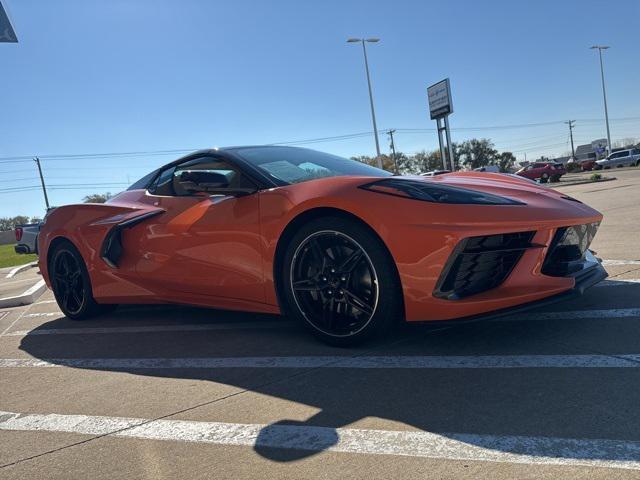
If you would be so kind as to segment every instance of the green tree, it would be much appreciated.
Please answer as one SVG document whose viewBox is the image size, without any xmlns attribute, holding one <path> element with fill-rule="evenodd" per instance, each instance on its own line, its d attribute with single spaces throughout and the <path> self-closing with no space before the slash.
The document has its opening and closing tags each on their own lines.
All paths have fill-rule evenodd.
<svg viewBox="0 0 640 480">
<path fill-rule="evenodd" d="M 20 215 L 13 217 L 6 217 L 0 218 L 0 231 L 6 231 L 13 230 L 17 225 L 24 224 L 29 224 L 29 217 L 27 216 Z"/>
<path fill-rule="evenodd" d="M 92 194 L 84 197 L 83 200 L 84 203 L 104 203 L 108 200 L 114 196 L 109 192 L 107 192 L 103 194 Z"/>
<path fill-rule="evenodd" d="M 498 164 L 498 152 L 494 147 L 496 146 L 488 139 L 470 139 L 456 145 L 455 152 L 455 156 L 459 165 L 460 163 L 470 169 L 473 169 L 485 166 Z"/>
<path fill-rule="evenodd" d="M 419 173 L 423 173 L 435 170 L 444 168 L 439 150 L 435 150 L 428 152 L 423 150 L 414 154 L 414 158 L 420 169 Z"/>
<path fill-rule="evenodd" d="M 498 163 L 499 169 L 500 167 L 500 172 L 506 173 L 510 171 L 510 169 L 515 165 L 516 159 L 512 152 L 502 152 L 497 156 Z"/>
</svg>

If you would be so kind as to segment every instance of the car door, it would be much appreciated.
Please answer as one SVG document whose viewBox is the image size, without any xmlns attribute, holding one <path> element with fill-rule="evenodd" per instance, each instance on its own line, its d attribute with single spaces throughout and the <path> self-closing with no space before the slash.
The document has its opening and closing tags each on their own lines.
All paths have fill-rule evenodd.
<svg viewBox="0 0 640 480">
<path fill-rule="evenodd" d="M 606 161 L 604 166 L 607 168 L 615 167 L 618 163 L 620 157 L 620 153 L 618 152 L 610 155 L 609 156 Z"/>
<path fill-rule="evenodd" d="M 617 163 L 616 161 L 616 166 L 618 167 L 622 167 L 628 165 L 630 160 L 630 151 L 623 151 L 619 153 Z"/>
<path fill-rule="evenodd" d="M 222 159 L 208 156 L 194 159 L 161 171 L 148 190 L 143 201 L 165 210 L 165 212 L 143 223 L 129 233 L 128 244 L 137 249 L 135 271 L 143 283 L 155 288 L 172 292 L 264 302 L 262 259 L 262 249 L 259 224 L 259 193 L 240 196 L 194 194 L 184 189 L 179 182 L 179 173 L 184 170 L 215 170 L 231 176 L 230 187 L 256 187 L 237 167 Z"/>
</svg>

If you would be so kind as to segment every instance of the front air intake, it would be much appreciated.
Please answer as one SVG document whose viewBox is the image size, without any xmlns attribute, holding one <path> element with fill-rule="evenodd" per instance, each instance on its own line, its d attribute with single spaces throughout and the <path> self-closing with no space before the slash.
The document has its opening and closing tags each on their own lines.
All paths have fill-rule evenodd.
<svg viewBox="0 0 640 480">
<path fill-rule="evenodd" d="M 550 246 L 541 270 L 543 274 L 551 276 L 567 276 L 582 269 L 584 255 L 595 236 L 599 226 L 599 222 L 559 228 L 556 232 Z"/>
<path fill-rule="evenodd" d="M 540 248 L 531 244 L 535 231 L 522 232 L 473 237 L 466 238 L 459 243 L 450 257 L 437 283 L 433 293 L 435 297 L 456 300 L 483 292 L 495 288 L 504 282 L 512 271 L 526 250 L 530 248 Z"/>
</svg>

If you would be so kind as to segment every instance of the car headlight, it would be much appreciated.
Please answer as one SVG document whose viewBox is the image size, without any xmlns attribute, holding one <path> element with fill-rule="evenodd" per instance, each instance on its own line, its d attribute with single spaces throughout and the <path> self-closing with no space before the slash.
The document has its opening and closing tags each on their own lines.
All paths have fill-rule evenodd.
<svg viewBox="0 0 640 480">
<path fill-rule="evenodd" d="M 369 191 L 435 203 L 456 204 L 501 205 L 525 205 L 525 203 L 496 195 L 477 191 L 459 187 L 455 187 L 434 182 L 392 178 L 388 178 L 366 184 L 358 187 Z"/>
</svg>

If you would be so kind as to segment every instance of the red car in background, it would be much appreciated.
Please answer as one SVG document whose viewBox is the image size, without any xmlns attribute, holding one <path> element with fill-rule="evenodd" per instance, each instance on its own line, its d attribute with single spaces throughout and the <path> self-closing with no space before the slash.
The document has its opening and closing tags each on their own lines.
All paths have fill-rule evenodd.
<svg viewBox="0 0 640 480">
<path fill-rule="evenodd" d="M 581 169 L 584 171 L 589 171 L 593 170 L 595 166 L 598 159 L 597 154 L 594 152 L 577 156 L 577 160 L 580 164 Z"/>
<path fill-rule="evenodd" d="M 560 177 L 566 173 L 566 169 L 564 165 L 560 163 L 550 162 L 537 162 L 521 169 L 516 172 L 517 175 L 533 180 L 537 180 L 540 179 L 541 183 L 545 183 L 550 180 L 550 181 L 555 182 L 559 181 Z"/>
</svg>

